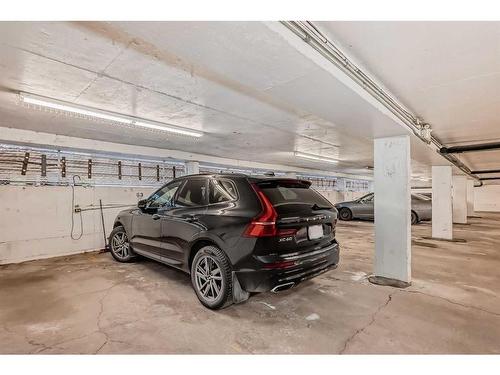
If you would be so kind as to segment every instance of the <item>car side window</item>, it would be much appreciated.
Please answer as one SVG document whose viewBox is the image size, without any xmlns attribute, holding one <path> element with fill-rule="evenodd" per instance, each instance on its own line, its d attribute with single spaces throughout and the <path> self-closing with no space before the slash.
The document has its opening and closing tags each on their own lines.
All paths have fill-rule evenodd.
<svg viewBox="0 0 500 375">
<path fill-rule="evenodd" d="M 173 198 L 179 187 L 183 183 L 182 179 L 181 181 L 176 181 L 168 184 L 160 189 L 151 196 L 149 200 L 148 208 L 159 208 L 165 206 L 172 205 Z"/>
<path fill-rule="evenodd" d="M 236 188 L 232 181 L 221 179 L 211 179 L 209 182 L 209 204 L 213 204 L 231 201 L 235 200 L 237 197 Z"/>
<path fill-rule="evenodd" d="M 362 200 L 363 203 L 372 203 L 374 199 L 374 194 L 370 194 L 372 195 L 367 196 L 364 198 Z"/>
<path fill-rule="evenodd" d="M 207 197 L 206 190 L 207 188 L 206 179 L 196 178 L 198 179 L 188 179 L 182 187 L 179 192 L 176 198 L 175 205 L 182 207 L 189 207 L 202 206 L 207 204 Z"/>
</svg>

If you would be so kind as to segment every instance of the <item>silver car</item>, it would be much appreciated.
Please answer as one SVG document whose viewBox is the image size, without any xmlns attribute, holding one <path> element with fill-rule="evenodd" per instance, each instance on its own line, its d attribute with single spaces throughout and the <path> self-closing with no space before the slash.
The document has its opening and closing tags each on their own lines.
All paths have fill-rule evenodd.
<svg viewBox="0 0 500 375">
<path fill-rule="evenodd" d="M 335 206 L 339 212 L 339 218 L 342 220 L 350 220 L 354 218 L 359 219 L 365 219 L 374 220 L 374 193 L 370 193 L 354 201 L 343 202 L 335 204 Z M 426 220 L 431 220 L 432 216 L 432 199 L 420 194 L 412 194 L 411 203 L 411 223 L 416 224 L 421 221 Z"/>
</svg>

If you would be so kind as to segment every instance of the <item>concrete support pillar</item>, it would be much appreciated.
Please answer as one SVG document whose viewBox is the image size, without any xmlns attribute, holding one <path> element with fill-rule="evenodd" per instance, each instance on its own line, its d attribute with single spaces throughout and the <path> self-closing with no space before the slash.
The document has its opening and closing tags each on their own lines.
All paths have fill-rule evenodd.
<svg viewBox="0 0 500 375">
<path fill-rule="evenodd" d="M 199 162 L 195 161 L 189 161 L 185 162 L 185 175 L 199 174 Z"/>
<path fill-rule="evenodd" d="M 473 216 L 474 214 L 474 180 L 467 179 L 467 216 Z"/>
<path fill-rule="evenodd" d="M 463 224 L 467 223 L 467 177 L 464 175 L 456 175 L 458 176 L 453 176 L 452 181 L 453 188 L 452 188 L 453 222 Z"/>
<path fill-rule="evenodd" d="M 410 142 L 409 136 L 387 137 L 374 140 L 374 183 L 375 201 L 374 205 L 375 215 L 375 258 L 374 277 L 370 277 L 370 281 L 379 284 L 403 287 L 408 286 L 411 281 L 411 210 L 410 179 L 411 175 Z"/>
<path fill-rule="evenodd" d="M 435 238 L 452 240 L 453 236 L 452 203 L 452 166 L 432 166 L 432 237 Z"/>
</svg>

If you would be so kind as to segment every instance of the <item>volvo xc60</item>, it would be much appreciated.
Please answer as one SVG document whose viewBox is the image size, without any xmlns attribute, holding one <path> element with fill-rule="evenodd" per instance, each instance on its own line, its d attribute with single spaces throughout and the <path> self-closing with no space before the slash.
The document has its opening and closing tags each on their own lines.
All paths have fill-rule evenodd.
<svg viewBox="0 0 500 375">
<path fill-rule="evenodd" d="M 201 174 L 177 178 L 160 188 L 148 198 L 138 202 L 138 207 L 120 212 L 115 220 L 114 228 L 109 238 L 111 254 L 119 262 L 130 262 L 140 255 L 180 269 L 190 274 L 193 288 L 202 304 L 209 308 L 215 309 L 246 300 L 251 292 L 279 291 L 293 287 L 302 281 L 336 267 L 339 261 L 339 246 L 335 238 L 337 211 L 330 202 L 310 187 L 310 182 L 297 179 L 270 177 L 259 177 L 236 174 L 223 174 L 205 175 Z"/>
</svg>

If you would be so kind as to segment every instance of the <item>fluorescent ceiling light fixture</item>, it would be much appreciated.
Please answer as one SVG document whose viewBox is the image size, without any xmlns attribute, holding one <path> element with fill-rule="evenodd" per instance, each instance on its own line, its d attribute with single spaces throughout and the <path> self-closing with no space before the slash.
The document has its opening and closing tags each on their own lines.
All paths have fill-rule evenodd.
<svg viewBox="0 0 500 375">
<path fill-rule="evenodd" d="M 330 163 L 338 163 L 339 161 L 334 159 L 317 155 L 300 152 L 297 151 L 293 154 L 297 157 L 312 160 Z"/>
<path fill-rule="evenodd" d="M 78 107 L 71 105 L 61 104 L 52 100 L 35 97 L 27 94 L 21 93 L 20 96 L 22 101 L 26 103 L 63 111 L 102 119 L 114 122 L 118 122 L 127 124 L 131 124 L 133 120 L 123 117 L 116 116 L 96 111 L 97 110 L 90 110 Z"/>
<path fill-rule="evenodd" d="M 175 126 L 136 118 L 129 116 L 115 114 L 100 110 L 62 102 L 55 100 L 24 93 L 19 93 L 20 98 L 23 103 L 29 104 L 61 111 L 104 120 L 111 122 L 135 126 L 193 137 L 197 138 L 203 136 L 203 132 Z"/>
<path fill-rule="evenodd" d="M 134 121 L 133 124 L 134 125 L 147 128 L 179 134 L 184 135 L 195 137 L 201 137 L 204 133 L 200 132 L 184 128 L 180 128 L 164 124 L 159 125 L 155 123 L 142 121 Z"/>
</svg>

